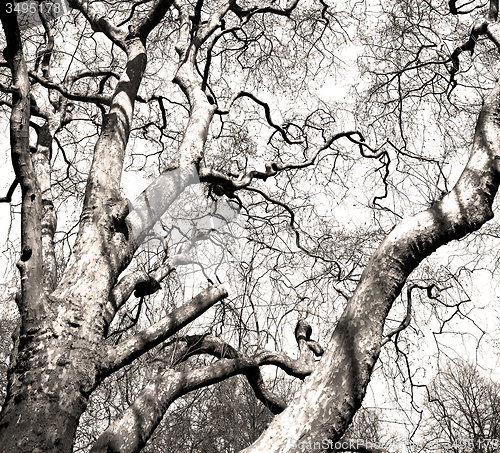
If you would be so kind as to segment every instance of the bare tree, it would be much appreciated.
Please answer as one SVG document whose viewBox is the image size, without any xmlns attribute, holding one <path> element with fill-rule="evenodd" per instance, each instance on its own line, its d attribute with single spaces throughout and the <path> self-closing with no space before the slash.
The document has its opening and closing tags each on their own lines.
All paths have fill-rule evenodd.
<svg viewBox="0 0 500 453">
<path fill-rule="evenodd" d="M 317 82 L 335 70 L 333 48 L 346 42 L 350 30 L 359 26 L 356 7 L 338 11 L 324 2 L 276 1 L 109 1 L 69 0 L 69 13 L 50 18 L 48 1 L 33 2 L 40 25 L 20 26 L 21 3 L 1 2 L 0 15 L 5 37 L 0 79 L 1 105 L 8 116 L 13 179 L 2 201 L 11 203 L 16 190 L 20 188 L 19 292 L 15 298 L 21 320 L 8 373 L 6 397 L 0 416 L 0 452 L 71 452 L 78 424 L 92 394 L 108 378 L 149 355 L 159 354 L 157 367 L 140 369 L 142 383 L 122 411 L 112 416 L 91 448 L 92 452 L 140 452 L 173 403 L 188 392 L 244 374 L 256 395 L 276 416 L 258 440 L 243 451 L 291 451 L 297 443 L 319 445 L 340 440 L 362 403 L 382 346 L 409 325 L 410 311 L 394 329 L 383 332 L 387 316 L 411 272 L 438 247 L 474 232 L 493 217 L 492 205 L 498 188 L 500 85 L 491 83 L 479 109 L 470 158 L 454 186 L 432 196 L 432 206 L 387 228 L 378 218 L 378 230 L 361 232 L 338 229 L 324 214 L 331 206 L 315 207 L 314 192 L 323 186 L 333 201 L 345 186 L 343 178 L 354 177 L 352 153 L 356 150 L 371 176 L 377 175 L 382 193 L 371 198 L 372 207 L 402 218 L 394 209 L 381 205 L 395 180 L 389 178 L 392 159 L 408 157 L 407 136 L 401 132 L 401 143 L 385 140 L 380 148 L 368 144 L 361 130 L 333 130 L 336 119 L 335 108 L 322 101 Z M 169 244 L 155 249 L 146 245 L 153 235 L 168 239 L 180 227 L 164 225 L 164 214 L 187 188 L 199 181 L 215 207 L 231 202 L 248 221 L 244 253 L 230 255 L 232 271 L 241 263 L 239 281 L 206 272 L 194 287 L 200 292 L 182 304 L 169 283 L 177 266 L 195 261 L 190 254 L 202 240 L 217 242 L 206 230 L 195 228 L 176 249 Z M 415 48 L 416 61 L 382 73 L 390 86 L 396 80 L 396 109 L 399 129 L 404 126 L 402 76 L 432 65 L 442 82 L 457 90 L 462 52 L 473 51 L 479 38 L 496 51 L 500 44 L 497 1 L 491 0 L 481 20 L 473 27 L 469 40 L 446 53 L 437 34 L 422 49 L 433 48 L 432 55 Z M 293 377 L 307 378 L 288 406 L 266 387 L 261 371 L 263 365 L 277 366 Z M 127 200 L 123 193 L 124 168 L 133 168 L 152 182 L 136 200 Z M 299 355 L 295 360 L 280 350 L 277 335 L 292 312 Z M 327 327 L 320 337 L 330 337 L 326 353 L 313 338 L 311 326 L 301 318 L 312 315 L 334 327 L 332 335 Z M 445 24 L 465 11 L 452 0 L 449 5 L 429 6 Z M 213 307 L 215 311 L 201 333 L 181 332 Z M 412 23 L 418 12 L 411 8 L 393 17 L 427 31 L 425 22 Z M 238 281 L 246 287 L 228 300 L 229 288 Z M 165 300 L 161 311 L 152 309 L 161 290 Z M 214 358 L 202 365 L 187 359 L 200 355 Z M 264 254 L 268 265 L 263 273 L 258 264 Z M 433 76 L 419 87 L 436 87 Z M 340 316 L 332 314 L 334 304 L 343 310 Z M 267 273 L 271 284 L 258 286 Z M 450 92 L 439 98 L 443 109 Z M 225 216 L 213 211 L 211 221 Z M 386 236 L 375 251 L 373 242 Z M 72 221 L 72 210 L 78 210 L 79 218 Z M 370 94 L 377 106 L 376 90 Z"/>
<path fill-rule="evenodd" d="M 490 452 L 497 451 L 499 447 L 499 413 L 498 384 L 490 379 L 483 377 L 475 366 L 466 362 L 451 363 L 437 374 L 429 389 L 429 402 L 428 409 L 431 415 L 427 435 L 427 439 L 436 439 L 441 445 L 441 449 L 456 452 L 468 451 L 479 452 Z"/>
</svg>

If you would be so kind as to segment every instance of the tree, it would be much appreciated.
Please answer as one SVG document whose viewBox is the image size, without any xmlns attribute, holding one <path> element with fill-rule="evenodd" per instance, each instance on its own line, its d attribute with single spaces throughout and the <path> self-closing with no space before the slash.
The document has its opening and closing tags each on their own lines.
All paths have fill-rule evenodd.
<svg viewBox="0 0 500 453">
<path fill-rule="evenodd" d="M 391 174 L 391 162 L 412 158 L 403 126 L 413 119 L 402 114 L 404 102 L 416 93 L 424 100 L 433 95 L 439 109 L 446 109 L 461 80 L 460 62 L 482 37 L 492 48 L 499 47 L 498 1 L 491 0 L 486 16 L 473 27 L 469 40 L 447 52 L 440 36 L 457 34 L 461 27 L 450 28 L 468 8 L 453 1 L 446 5 L 423 4 L 427 15 L 420 14 L 417 3 L 381 2 L 377 9 L 385 15 L 388 4 L 395 26 L 379 68 L 369 68 L 376 81 L 357 115 L 363 119 L 363 106 L 378 107 L 371 126 L 397 116 L 397 127 L 384 129 L 381 147 L 369 146 L 361 130 L 332 131 L 338 112 L 321 99 L 319 81 L 334 70 L 335 47 L 344 44 L 350 31 L 358 28 L 360 37 L 374 28 L 370 22 L 361 22 L 359 4 L 338 11 L 324 2 L 190 2 L 158 0 L 144 2 L 68 0 L 69 9 L 49 9 L 50 2 L 36 2 L 35 11 L 20 8 L 25 3 L 1 3 L 0 16 L 5 37 L 1 74 L 2 106 L 9 118 L 10 148 L 14 179 L 3 201 L 12 202 L 15 190 L 20 187 L 19 290 L 16 296 L 20 325 L 9 369 L 6 396 L 0 416 L 1 452 L 71 452 L 80 418 L 97 388 L 125 368 L 148 358 L 162 365 L 141 369 L 138 377 L 143 381 L 124 410 L 114 415 L 92 447 L 92 452 L 140 452 L 173 402 L 189 392 L 243 373 L 257 396 L 276 416 L 258 440 L 244 451 L 290 451 L 294 440 L 305 445 L 340 440 L 362 403 L 382 346 L 408 326 L 409 313 L 396 328 L 384 332 L 386 317 L 412 271 L 437 248 L 474 232 L 493 217 L 492 206 L 498 187 L 500 85 L 491 83 L 480 107 L 469 160 L 453 188 L 441 192 L 431 176 L 424 192 L 433 205 L 389 227 L 377 216 L 378 230 L 362 232 L 338 228 L 326 214 L 331 205 L 314 206 L 314 193 L 321 186 L 341 207 L 345 179 L 357 177 L 347 143 L 359 151 L 370 184 L 376 175 L 383 193 L 370 199 L 374 217 L 380 211 L 401 219 L 397 208 L 380 205 L 400 183 L 394 174 L 415 176 L 413 167 Z M 227 281 L 214 285 L 219 271 L 199 278 L 194 288 L 200 292 L 182 305 L 170 282 L 175 266 L 191 262 L 198 242 L 221 244 L 198 223 L 180 246 L 146 247 L 153 232 L 170 238 L 180 225 L 163 226 L 162 217 L 186 188 L 200 181 L 214 207 L 236 206 L 246 222 L 245 255 L 232 252 Z M 292 376 L 307 379 L 287 406 L 266 387 L 260 366 L 276 365 Z M 298 360 L 262 345 L 281 346 L 277 335 L 290 312 L 295 316 Z M 131 204 L 122 193 L 124 168 L 131 167 L 153 182 Z M 304 317 L 312 314 L 335 326 L 324 355 Z M 179 332 L 213 307 L 217 308 L 201 334 Z M 227 301 L 232 282 L 243 282 L 246 289 Z M 189 357 L 201 355 L 215 358 L 203 365 L 186 363 Z M 369 260 L 365 251 L 374 251 L 374 240 L 386 236 Z M 437 167 L 440 175 L 451 156 L 445 154 Z M 265 252 L 267 266 L 263 272 L 256 264 Z M 435 16 L 442 22 L 429 28 L 425 21 Z M 165 292 L 164 306 L 154 309 L 161 292 Z M 214 211 L 211 219 L 225 219 L 225 212 Z M 76 204 L 80 215 L 72 224 L 72 209 Z M 59 233 L 57 215 L 68 222 Z M 377 97 L 385 89 L 396 98 Z M 341 315 L 332 315 L 333 307 L 344 309 Z M 470 15 L 485 14 L 478 5 Z M 477 52 L 487 64 L 489 53 Z M 269 273 L 268 285 L 257 285 Z M 413 41 L 405 47 L 406 30 Z M 422 155 L 417 161 L 435 165 Z M 415 71 L 423 77 L 406 79 Z M 369 136 L 380 131 L 368 126 Z M 17 17 L 32 14 L 25 23 Z M 316 367 L 314 355 L 323 357 Z"/>
<path fill-rule="evenodd" d="M 498 450 L 499 420 L 498 384 L 482 376 L 472 364 L 465 362 L 459 362 L 455 364 L 451 364 L 445 369 L 440 371 L 433 381 L 429 392 L 429 410 L 431 414 L 429 432 L 429 439 L 437 439 L 446 444 L 443 448 L 455 452 L 467 451 L 482 452 L 492 452 Z"/>
</svg>

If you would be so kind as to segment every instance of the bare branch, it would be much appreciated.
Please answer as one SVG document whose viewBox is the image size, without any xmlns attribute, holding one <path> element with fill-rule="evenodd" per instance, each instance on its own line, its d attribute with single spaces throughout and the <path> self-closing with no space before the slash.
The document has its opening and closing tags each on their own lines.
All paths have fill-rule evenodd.
<svg viewBox="0 0 500 453">
<path fill-rule="evenodd" d="M 104 315 L 104 319 L 106 324 L 106 330 L 105 335 L 107 335 L 107 329 L 113 320 L 116 313 L 126 302 L 132 294 L 136 286 L 141 283 L 148 281 L 149 277 L 145 271 L 136 271 L 134 273 L 128 274 L 119 281 L 111 291 Z"/>
<path fill-rule="evenodd" d="M 13 182 L 9 188 L 5 197 L 1 197 L 0 199 L 0 203 L 10 203 L 12 199 L 12 196 L 19 182 L 16 176 Z"/>
<path fill-rule="evenodd" d="M 500 183 L 497 159 L 500 154 L 500 143 L 498 139 L 500 132 L 499 110 L 500 104 L 500 83 L 498 83 L 485 101 L 477 125 L 471 157 L 459 180 L 450 193 L 427 210 L 404 220 L 392 230 L 374 254 L 364 271 L 354 294 L 338 322 L 327 351 L 296 397 L 308 410 L 303 412 L 298 411 L 296 406 L 288 408 L 274 419 L 271 425 L 255 444 L 243 451 L 247 453 L 257 451 L 278 452 L 285 448 L 290 438 L 300 439 L 305 442 L 314 442 L 317 438 L 337 441 L 360 406 L 380 351 L 384 323 L 387 314 L 409 275 L 421 261 L 442 245 L 476 230 L 493 217 L 492 204 Z M 328 401 L 324 406 L 316 401 Z M 331 399 L 332 393 L 338 396 Z"/>
<path fill-rule="evenodd" d="M 65 81 L 64 86 L 68 88 L 71 88 L 75 81 L 85 78 L 92 77 L 90 78 L 105 77 L 112 77 L 118 80 L 120 79 L 120 74 L 111 70 L 108 68 L 97 68 L 93 70 L 83 69 L 75 72 L 66 77 Z"/>
<path fill-rule="evenodd" d="M 140 37 L 144 43 L 149 34 L 160 22 L 173 4 L 173 0 L 156 0 L 154 6 L 150 10 L 147 15 L 143 18 L 140 24 L 131 31 L 131 35 Z M 134 3 L 133 7 L 137 6 Z"/>
<path fill-rule="evenodd" d="M 57 225 L 57 216 L 54 208 L 52 191 L 51 186 L 51 168 L 52 146 L 53 139 L 50 127 L 50 122 L 46 121 L 42 126 L 37 128 L 37 142 L 35 152 L 32 153 L 32 159 L 42 199 L 42 211 L 41 226 L 42 244 L 43 272 L 44 290 L 47 295 L 55 289 L 57 282 L 57 270 L 58 266 L 55 252 L 54 237 Z"/>
<path fill-rule="evenodd" d="M 320 153 L 330 147 L 333 143 L 341 138 L 346 138 L 359 146 L 361 154 L 365 157 L 378 158 L 387 153 L 381 149 L 375 150 L 369 147 L 364 141 L 362 134 L 357 131 L 348 131 L 335 134 L 323 144 L 313 150 L 309 159 L 300 163 L 282 163 L 274 161 L 265 163 L 265 172 L 255 170 L 242 174 L 238 175 L 233 179 L 223 173 L 215 170 L 204 167 L 200 168 L 199 175 L 200 181 L 219 185 L 223 193 L 230 194 L 234 192 L 248 187 L 254 179 L 259 179 L 265 181 L 270 177 L 275 175 L 283 171 L 306 168 L 314 165 Z M 371 154 L 365 153 L 365 148 L 369 150 Z M 359 139 L 355 139 L 356 135 Z"/>
<path fill-rule="evenodd" d="M 337 261 L 329 259 L 327 257 L 319 255 L 308 249 L 300 243 L 300 232 L 295 222 L 295 213 L 293 209 L 285 203 L 275 199 L 266 194 L 262 191 L 258 189 L 247 187 L 246 190 L 257 193 L 266 200 L 271 203 L 280 206 L 285 209 L 288 213 L 290 217 L 289 225 L 294 233 L 295 237 L 295 243 L 298 249 L 302 251 L 311 257 L 330 263 L 334 263 L 338 270 L 338 274 L 340 277 L 341 268 Z"/>
<path fill-rule="evenodd" d="M 247 18 L 252 15 L 259 14 L 270 13 L 283 16 L 289 17 L 290 15 L 297 6 L 300 0 L 292 0 L 286 7 L 282 8 L 276 8 L 273 1 L 268 2 L 267 6 L 256 6 L 246 9 L 243 8 L 236 4 L 236 1 L 231 9 L 240 19 Z"/>
<path fill-rule="evenodd" d="M 489 39 L 493 42 L 500 52 L 500 24 L 497 24 L 499 3 L 498 0 L 490 0 L 489 14 L 487 20 L 476 22 L 472 28 L 468 41 L 455 49 L 450 58 L 453 65 L 450 71 L 450 83 L 453 87 L 457 84 L 454 80 L 455 75 L 460 69 L 460 65 L 459 56 L 463 51 L 470 51 L 473 55 L 476 43 L 480 35 L 487 35 Z M 450 9 L 452 13 L 457 14 L 456 3 L 454 0 L 450 0 Z"/>
<path fill-rule="evenodd" d="M 152 288 L 148 295 L 156 292 L 159 288 L 159 284 L 175 269 L 175 256 L 174 259 L 169 259 L 155 271 L 150 275 L 143 271 L 137 271 L 127 275 L 118 282 L 111 292 L 104 317 L 106 323 L 106 327 L 108 327 L 112 321 L 116 313 L 125 303 L 129 299 L 133 292 L 139 288 L 141 284 L 145 284 Z M 152 281 L 158 286 L 152 287 Z M 139 298 L 141 294 L 135 296 Z"/>
<path fill-rule="evenodd" d="M 412 290 L 417 289 L 426 290 L 427 297 L 431 299 L 437 299 L 437 297 L 432 294 L 432 289 L 436 288 L 434 284 L 426 286 L 415 284 L 413 284 L 407 287 L 407 309 L 405 317 L 399 326 L 395 329 L 387 334 L 381 344 L 383 346 L 390 341 L 393 336 L 398 334 L 402 331 L 408 327 L 411 321 L 412 301 Z"/>
<path fill-rule="evenodd" d="M 402 331 L 406 329 L 409 325 L 411 321 L 411 312 L 412 308 L 411 293 L 416 286 L 413 285 L 407 288 L 407 308 L 405 317 L 399 326 L 395 329 L 388 333 L 381 343 L 381 346 L 383 346 L 389 342 L 394 335 L 398 334 Z"/>
<path fill-rule="evenodd" d="M 32 323 L 37 322 L 35 314 L 43 302 L 42 293 L 42 251 L 41 230 L 42 202 L 29 147 L 30 99 L 30 87 L 27 67 L 24 57 L 19 27 L 15 13 L 7 13 L 6 8 L 0 8 L 0 17 L 5 35 L 7 46 L 4 52 L 12 74 L 12 108 L 10 120 L 10 142 L 12 161 L 17 180 L 21 186 L 22 194 L 21 221 L 21 258 L 18 263 L 21 276 L 22 305 L 20 309 L 23 319 L 23 334 L 26 329 L 32 328 Z M 32 312 L 28 313 L 28 307 Z"/>
<path fill-rule="evenodd" d="M 319 356 L 323 355 L 324 351 L 322 347 L 316 342 L 310 339 L 312 331 L 311 326 L 304 320 L 302 319 L 298 321 L 295 331 L 295 337 L 298 344 L 299 349 L 300 353 L 299 360 L 305 363 L 311 367 L 314 363 L 314 355 Z"/>
<path fill-rule="evenodd" d="M 95 212 L 96 206 L 108 212 L 108 206 L 116 203 L 127 204 L 122 198 L 120 192 L 120 183 L 125 152 L 129 137 L 132 123 L 135 101 L 146 66 L 146 51 L 144 45 L 137 37 L 126 41 L 127 61 L 125 68 L 121 75 L 112 97 L 109 113 L 103 117 L 102 131 L 95 145 L 94 156 L 90 173 L 87 183 L 86 194 L 84 202 L 84 210 L 88 212 Z M 124 245 L 122 251 L 126 256 L 130 253 L 126 244 L 121 244 Z M 95 217 L 90 223 L 95 223 Z"/>
<path fill-rule="evenodd" d="M 174 334 L 179 330 L 190 322 L 198 317 L 219 301 L 227 297 L 227 292 L 224 287 L 220 286 L 213 286 L 203 291 L 186 304 L 176 309 L 163 319 L 119 344 L 115 347 L 108 348 L 104 355 L 105 358 L 101 368 L 102 377 L 108 376 L 120 368 L 130 363 L 135 359 L 143 354 Z"/>
<path fill-rule="evenodd" d="M 475 10 L 484 8 L 488 4 L 488 0 L 483 3 L 476 4 L 472 7 L 470 9 L 464 10 L 464 7 L 468 6 L 472 4 L 476 3 L 475 0 L 469 0 L 462 4 L 457 7 L 457 0 L 449 0 L 448 4 L 451 14 L 456 15 L 462 15 L 471 13 Z"/>
<path fill-rule="evenodd" d="M 211 40 L 210 44 L 207 49 L 207 53 L 205 67 L 204 66 L 202 85 L 202 90 L 205 91 L 207 87 L 211 64 L 213 56 L 213 50 L 216 44 L 221 37 L 227 34 L 234 33 L 242 28 L 238 26 L 227 29 L 222 30 Z"/>
<path fill-rule="evenodd" d="M 194 25 L 197 27 L 196 39 L 194 40 L 194 44 L 199 47 L 221 26 L 221 22 L 223 18 L 226 14 L 231 8 L 234 3 L 234 0 L 230 0 L 225 3 L 214 13 L 210 16 L 209 20 L 204 23 L 200 26 L 200 23 Z"/>
<path fill-rule="evenodd" d="M 124 50 L 126 46 L 125 47 L 126 32 L 115 26 L 106 18 L 97 14 L 90 5 L 89 0 L 68 0 L 69 6 L 81 12 L 90 24 L 94 31 L 104 33 L 111 41 Z"/>
<path fill-rule="evenodd" d="M 211 335 L 196 335 L 194 336 L 186 336 L 173 340 L 169 346 L 175 349 L 176 358 L 172 360 L 171 365 L 175 366 L 193 356 L 203 354 L 208 354 L 220 359 L 224 358 L 235 359 L 244 357 L 238 351 L 223 341 Z M 266 388 L 259 366 L 244 373 L 257 398 L 274 414 L 280 413 L 285 409 L 286 405 L 284 401 Z"/>
<path fill-rule="evenodd" d="M 39 8 L 39 14 L 43 27 L 45 31 L 46 39 L 46 44 L 45 48 L 42 53 L 42 55 L 37 58 L 37 63 L 34 70 L 36 70 L 41 57 L 41 67 L 42 73 L 44 78 L 51 82 L 52 80 L 50 69 L 50 63 L 52 58 L 54 47 L 54 38 L 47 16 L 47 14 L 44 8 Z M 54 96 L 55 93 L 53 91 L 49 91 L 49 100 L 52 106 L 57 109 L 60 103 L 60 96 Z"/>
<path fill-rule="evenodd" d="M 244 97 L 248 97 L 258 104 L 264 108 L 265 114 L 266 119 L 269 125 L 278 131 L 281 135 L 284 141 L 290 145 L 295 144 L 299 144 L 303 143 L 303 140 L 292 140 L 288 137 L 288 133 L 280 126 L 273 122 L 269 105 L 265 102 L 259 99 L 251 93 L 243 91 L 242 90 L 230 99 L 226 107 L 222 110 L 216 110 L 216 113 L 221 115 L 229 113 L 231 107 L 237 99 Z"/>
<path fill-rule="evenodd" d="M 73 93 L 69 91 L 64 87 L 56 83 L 50 81 L 40 76 L 33 71 L 29 71 L 29 76 L 41 85 L 48 89 L 57 91 L 61 94 L 66 98 L 74 101 L 94 103 L 95 104 L 100 104 L 109 106 L 111 103 L 111 98 L 112 97 L 98 94 L 89 95 L 81 93 Z"/>
<path fill-rule="evenodd" d="M 480 35 L 486 34 L 488 26 L 488 22 L 477 22 L 471 30 L 471 34 L 467 42 L 456 48 L 452 54 L 450 58 L 453 66 L 450 70 L 451 77 L 451 81 L 453 81 L 455 74 L 459 71 L 460 67 L 460 63 L 459 58 L 460 54 L 465 51 L 470 51 L 472 55 L 474 51 L 476 43 Z"/>
<path fill-rule="evenodd" d="M 263 365 L 276 365 L 292 376 L 304 378 L 312 372 L 313 368 L 299 361 L 295 361 L 282 353 L 267 351 L 259 351 L 251 358 L 221 359 L 211 365 L 190 371 L 178 372 L 169 369 L 154 378 L 140 393 L 132 405 L 117 418 L 100 437 L 91 449 L 91 453 L 103 453 L 111 451 L 119 451 L 123 453 L 138 453 L 152 433 L 170 406 L 176 399 L 193 390 L 220 382 L 229 377 L 239 374 L 244 374 Z"/>
</svg>

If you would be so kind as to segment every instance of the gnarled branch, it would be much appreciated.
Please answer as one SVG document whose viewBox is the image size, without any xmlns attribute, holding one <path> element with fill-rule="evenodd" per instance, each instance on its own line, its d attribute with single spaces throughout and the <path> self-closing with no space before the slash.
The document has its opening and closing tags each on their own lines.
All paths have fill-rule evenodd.
<svg viewBox="0 0 500 453">
<path fill-rule="evenodd" d="M 108 453 L 112 451 L 123 453 L 138 453 L 161 420 L 171 404 L 178 398 L 191 391 L 216 383 L 238 374 L 244 374 L 252 376 L 262 365 L 276 365 L 292 376 L 304 378 L 311 373 L 314 367 L 305 363 L 303 359 L 293 360 L 283 353 L 259 350 L 251 357 L 247 358 L 243 357 L 225 343 L 211 336 L 189 337 L 191 344 L 186 339 L 186 346 L 177 356 L 177 363 L 191 355 L 205 353 L 221 358 L 214 363 L 194 370 L 178 372 L 171 369 L 166 370 L 152 379 L 141 392 L 132 405 L 127 409 L 110 425 L 93 446 L 91 453 Z M 302 320 L 297 327 L 298 338 L 305 339 L 302 334 L 309 326 Z M 253 383 L 260 385 L 259 380 Z"/>
</svg>

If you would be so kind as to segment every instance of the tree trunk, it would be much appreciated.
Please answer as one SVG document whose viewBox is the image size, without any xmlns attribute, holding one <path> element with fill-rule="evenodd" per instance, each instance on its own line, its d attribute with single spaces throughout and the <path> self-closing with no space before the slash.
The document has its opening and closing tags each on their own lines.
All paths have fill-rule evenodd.
<svg viewBox="0 0 500 453">
<path fill-rule="evenodd" d="M 87 404 L 89 391 L 94 387 L 97 363 L 95 349 L 90 342 L 75 335 L 67 335 L 57 338 L 53 332 L 46 330 L 29 338 L 21 339 L 16 362 L 9 372 L 8 395 L 1 412 L 0 425 L 1 453 L 71 452 L 79 419 Z"/>
</svg>

